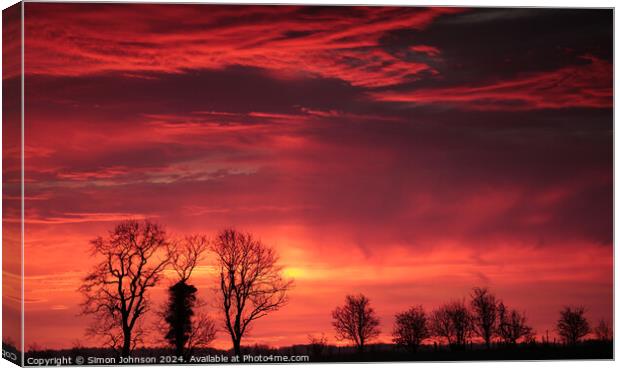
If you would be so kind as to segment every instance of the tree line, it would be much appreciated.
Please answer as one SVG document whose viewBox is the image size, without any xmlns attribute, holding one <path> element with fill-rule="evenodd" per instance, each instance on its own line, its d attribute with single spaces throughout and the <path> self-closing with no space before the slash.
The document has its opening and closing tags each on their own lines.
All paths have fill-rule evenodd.
<svg viewBox="0 0 620 368">
<path fill-rule="evenodd" d="M 198 348 L 208 347 L 215 340 L 218 327 L 214 319 L 202 310 L 206 303 L 199 296 L 199 290 L 191 281 L 193 274 L 209 252 L 215 257 L 214 266 L 218 272 L 216 303 L 221 316 L 221 325 L 229 336 L 235 355 L 241 355 L 241 342 L 255 321 L 283 307 L 288 301 L 288 291 L 293 287 L 293 281 L 285 278 L 275 250 L 250 234 L 233 229 L 223 229 L 212 240 L 201 234 L 187 236 L 182 239 L 172 239 L 162 226 L 151 221 L 126 220 L 118 224 L 106 234 L 91 241 L 92 253 L 100 260 L 83 280 L 79 290 L 84 299 L 81 305 L 83 315 L 91 316 L 92 323 L 87 329 L 87 335 L 101 339 L 106 346 L 126 358 L 145 340 L 147 328 L 144 316 L 154 312 L 157 322 L 153 329 L 160 333 L 160 339 L 173 349 L 176 355 L 186 357 Z M 480 338 L 489 349 L 494 342 L 511 345 L 534 340 L 535 334 L 524 313 L 508 307 L 486 288 L 473 288 L 468 303 L 464 300 L 448 302 L 428 314 L 420 304 L 396 314 L 392 337 L 395 344 L 414 353 L 425 340 L 432 339 L 443 343 L 456 350 L 465 348 L 475 336 Z M 368 344 L 380 335 L 380 321 L 368 298 L 362 294 L 346 296 L 344 305 L 338 307 L 331 312 L 337 340 L 349 341 L 362 353 Z M 592 331 L 583 307 L 565 307 L 561 312 L 557 324 L 558 335 L 568 344 L 575 344 Z M 168 287 L 166 303 L 154 307 L 148 292 L 162 282 L 166 270 L 172 271 L 172 284 Z M 601 339 L 611 339 L 611 328 L 602 320 L 594 331 Z M 327 342 L 324 336 L 319 339 L 311 338 L 310 347 L 318 349 Z"/>
<path fill-rule="evenodd" d="M 534 342 L 536 333 L 528 323 L 525 313 L 508 307 L 487 288 L 475 287 L 471 292 L 468 303 L 464 300 L 451 301 L 436 308 L 431 313 L 427 313 L 422 305 L 413 306 L 405 311 L 396 314 L 392 337 L 394 343 L 412 353 L 416 352 L 421 344 L 426 340 L 443 342 L 453 350 L 462 350 L 475 338 L 479 338 L 488 350 L 495 343 L 511 346 L 521 342 Z M 375 311 L 370 305 L 370 300 L 363 294 L 346 296 L 344 305 L 338 307 L 332 312 L 333 324 L 337 339 L 350 341 L 361 354 L 369 342 L 380 335 L 380 320 Z M 560 312 L 556 325 L 556 331 L 565 344 L 574 345 L 593 331 L 599 340 L 608 341 L 612 338 L 611 328 L 606 321 L 601 320 L 596 328 L 592 329 L 585 315 L 585 308 L 581 306 L 565 306 Z"/>
</svg>

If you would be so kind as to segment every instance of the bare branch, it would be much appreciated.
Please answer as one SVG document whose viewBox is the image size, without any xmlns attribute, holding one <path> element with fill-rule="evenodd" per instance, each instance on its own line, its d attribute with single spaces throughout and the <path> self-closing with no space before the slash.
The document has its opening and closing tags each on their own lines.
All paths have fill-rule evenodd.
<svg viewBox="0 0 620 368">
<path fill-rule="evenodd" d="M 207 236 L 197 235 L 186 236 L 183 241 L 171 244 L 170 255 L 171 253 L 171 265 L 181 281 L 187 281 L 191 277 L 192 273 L 202 259 L 209 246 Z"/>
</svg>

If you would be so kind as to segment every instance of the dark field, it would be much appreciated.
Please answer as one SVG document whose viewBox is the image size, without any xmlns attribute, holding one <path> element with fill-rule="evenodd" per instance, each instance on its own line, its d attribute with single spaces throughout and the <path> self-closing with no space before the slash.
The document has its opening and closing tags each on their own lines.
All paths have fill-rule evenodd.
<svg viewBox="0 0 620 368">
<path fill-rule="evenodd" d="M 264 346 L 243 347 L 243 355 L 253 356 L 276 357 L 309 356 L 309 362 L 385 362 L 408 361 L 473 361 L 496 360 L 502 361 L 519 360 L 566 360 L 575 359 L 598 360 L 608 360 L 613 359 L 613 341 L 606 342 L 590 340 L 574 346 L 549 343 L 535 343 L 521 344 L 514 346 L 496 345 L 487 350 L 483 345 L 471 344 L 465 349 L 457 350 L 452 350 L 442 345 L 424 345 L 415 353 L 407 352 L 390 344 L 376 344 L 368 346 L 367 351 L 360 353 L 351 347 L 300 345 L 281 348 L 271 348 Z M 47 350 L 43 349 L 26 353 L 26 364 L 32 366 L 32 359 L 69 358 L 75 363 L 77 357 L 88 357 L 107 358 L 118 361 L 118 354 L 111 349 L 91 348 L 78 348 L 63 350 Z M 131 357 L 138 358 L 155 358 L 159 363 L 162 357 L 172 355 L 172 350 L 165 348 L 143 348 L 135 350 Z M 232 351 L 212 349 L 199 349 L 191 356 L 198 357 L 233 356 Z M 109 359 L 107 363 L 83 365 L 113 365 Z M 190 360 L 186 359 L 177 363 L 192 364 Z M 16 351 L 9 346 L 2 345 L 5 350 Z M 265 363 L 280 362 L 272 360 Z"/>
</svg>

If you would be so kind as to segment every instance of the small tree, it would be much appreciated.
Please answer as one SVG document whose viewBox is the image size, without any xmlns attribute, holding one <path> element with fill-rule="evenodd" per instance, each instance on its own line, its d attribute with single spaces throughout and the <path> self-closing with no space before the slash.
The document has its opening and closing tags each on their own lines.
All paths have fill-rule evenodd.
<svg viewBox="0 0 620 368">
<path fill-rule="evenodd" d="M 192 329 L 189 333 L 185 348 L 186 356 L 194 353 L 195 349 L 207 347 L 215 340 L 217 332 L 217 328 L 215 323 L 211 317 L 205 313 L 197 312 L 192 321 Z"/>
<path fill-rule="evenodd" d="M 332 313 L 333 322 L 332 323 L 336 331 L 336 338 L 339 340 L 348 340 L 353 342 L 361 354 L 363 352 L 367 342 L 377 337 L 381 333 L 378 327 L 380 322 L 373 308 L 371 309 L 369 299 L 360 293 L 359 295 L 347 295 L 343 306 L 336 308 Z"/>
<path fill-rule="evenodd" d="M 310 347 L 310 351 L 312 352 L 312 356 L 316 358 L 321 357 L 325 351 L 328 342 L 327 338 L 324 333 L 319 336 L 308 335 L 308 339 Z"/>
<path fill-rule="evenodd" d="M 517 343 L 520 338 L 528 341 L 533 337 L 533 329 L 527 325 L 527 321 L 525 315 L 515 310 L 508 310 L 501 301 L 498 306 L 498 314 L 499 320 L 496 331 L 497 334 L 504 343 L 513 345 Z"/>
<path fill-rule="evenodd" d="M 94 316 L 93 323 L 86 332 L 90 335 L 104 338 L 107 345 L 120 352 L 120 356 L 127 357 L 142 339 L 144 332 L 141 327 L 141 318 L 150 308 L 148 291 L 159 283 L 163 270 L 169 262 L 169 249 L 166 234 L 162 227 L 150 221 L 127 220 L 120 223 L 105 237 L 99 237 L 91 241 L 94 255 L 99 255 L 103 259 L 95 266 L 93 271 L 85 277 L 79 290 L 86 300 L 81 304 L 83 314 Z"/>
<path fill-rule="evenodd" d="M 612 330 L 608 323 L 603 319 L 599 320 L 599 324 L 595 327 L 594 332 L 598 340 L 603 341 L 610 341 L 612 337 Z"/>
<path fill-rule="evenodd" d="M 496 327 L 497 317 L 497 301 L 495 296 L 489 292 L 487 288 L 474 288 L 471 294 L 472 324 L 475 333 L 484 340 L 487 349 L 491 347 L 491 344 Z"/>
<path fill-rule="evenodd" d="M 416 307 L 412 307 L 407 311 L 400 313 L 395 316 L 395 324 L 393 332 L 393 339 L 394 343 L 405 348 L 411 352 L 416 352 L 422 341 L 430 337 L 430 333 L 426 313 L 421 305 Z"/>
<path fill-rule="evenodd" d="M 570 345 L 574 345 L 576 344 L 591 331 L 590 326 L 585 316 L 585 308 L 582 306 L 573 307 L 567 306 L 560 312 L 560 318 L 557 322 L 556 326 L 558 333 L 565 343 Z"/>
<path fill-rule="evenodd" d="M 282 275 L 282 267 L 278 265 L 278 258 L 274 250 L 261 242 L 248 233 L 242 233 L 232 229 L 228 229 L 219 233 L 211 248 L 217 257 L 217 262 L 220 273 L 220 283 L 221 309 L 224 315 L 224 320 L 225 327 L 231 337 L 235 354 L 241 355 L 241 340 L 253 321 L 263 317 L 274 311 L 278 310 L 288 302 L 287 293 L 292 286 L 292 281 L 284 279 Z"/>
<path fill-rule="evenodd" d="M 440 338 L 445 339 L 450 347 L 454 349 L 463 349 L 468 342 L 472 333 L 472 318 L 470 313 L 462 301 L 454 301 L 440 307 L 433 312 L 431 319 L 432 330 L 434 335 Z"/>
</svg>

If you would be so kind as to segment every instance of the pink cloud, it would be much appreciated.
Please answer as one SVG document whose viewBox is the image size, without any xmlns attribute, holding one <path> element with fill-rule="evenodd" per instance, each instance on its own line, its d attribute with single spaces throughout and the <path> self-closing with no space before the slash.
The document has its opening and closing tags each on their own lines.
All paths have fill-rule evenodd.
<svg viewBox="0 0 620 368">
<path fill-rule="evenodd" d="M 282 76 L 306 74 L 342 79 L 356 86 L 371 87 L 386 86 L 417 78 L 423 72 L 438 73 L 425 63 L 408 61 L 380 50 L 378 40 L 385 32 L 401 29 L 422 29 L 430 25 L 438 16 L 464 11 L 457 8 L 410 8 L 404 9 L 373 7 L 356 9 L 363 14 L 354 16 L 338 15 L 308 17 L 296 14 L 296 7 L 251 7 L 237 8 L 238 12 L 229 12 L 221 8 L 205 13 L 193 8 L 151 6 L 147 5 L 123 8 L 111 6 L 102 12 L 56 4 L 36 7 L 47 12 L 31 11 L 26 18 L 27 35 L 27 74 L 78 75 L 117 71 L 139 76 L 141 72 L 177 73 L 196 68 L 218 69 L 232 65 L 243 65 L 268 69 Z M 177 23 L 176 29 L 163 33 L 149 31 L 154 28 L 166 26 L 167 22 Z M 242 22 L 229 22 L 236 17 L 255 19 Z M 291 32 L 308 33 L 299 37 L 288 37 Z M 124 21 L 131 19 L 131 27 Z"/>
<path fill-rule="evenodd" d="M 416 52 L 425 54 L 431 57 L 435 57 L 441 54 L 440 50 L 436 47 L 427 45 L 415 45 L 410 47 L 410 50 Z"/>
</svg>

